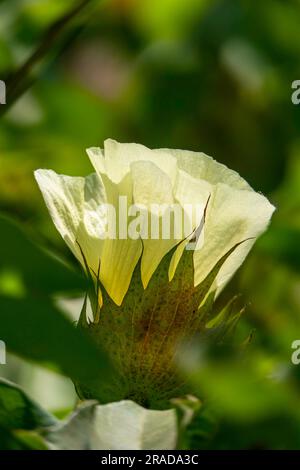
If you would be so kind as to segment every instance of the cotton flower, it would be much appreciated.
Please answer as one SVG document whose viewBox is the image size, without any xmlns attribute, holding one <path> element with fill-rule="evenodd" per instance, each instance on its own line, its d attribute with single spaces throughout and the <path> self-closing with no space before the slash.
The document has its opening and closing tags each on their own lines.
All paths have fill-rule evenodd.
<svg viewBox="0 0 300 470">
<path fill-rule="evenodd" d="M 156 376 L 155 387 L 164 380 L 162 371 L 173 358 L 178 337 L 184 337 L 193 323 L 193 331 L 197 328 L 196 319 L 198 310 L 208 296 L 215 298 L 239 268 L 256 240 L 267 228 L 274 208 L 263 195 L 254 191 L 245 180 L 235 172 L 202 153 L 181 150 L 165 149 L 151 150 L 139 144 L 122 144 L 110 139 L 105 141 L 103 150 L 99 148 L 89 148 L 87 152 L 95 172 L 86 177 L 74 177 L 59 175 L 51 170 L 36 170 L 35 176 L 56 228 L 97 286 L 97 301 L 100 309 L 100 320 L 95 314 L 94 323 L 90 328 L 92 337 L 115 356 L 120 355 L 116 361 L 125 374 L 137 375 L 141 372 L 141 381 L 145 388 L 145 377 Z M 181 207 L 190 224 L 189 237 L 186 232 L 179 236 L 172 233 L 169 238 L 145 236 L 152 230 L 141 221 L 140 236 L 128 237 L 128 227 L 133 222 L 137 225 L 132 214 L 132 206 L 146 208 L 153 221 L 162 222 L 167 209 L 176 205 Z M 106 205 L 115 207 L 116 223 L 113 236 L 105 236 L 108 219 Z M 196 238 L 194 251 L 183 249 Z M 129 214 L 124 225 L 124 200 Z M 152 363 L 161 358 L 159 369 Z M 192 209 L 189 213 L 184 209 L 188 206 Z M 192 318 L 187 329 L 188 317 Z M 171 225 L 176 223 L 171 217 Z"/>
</svg>

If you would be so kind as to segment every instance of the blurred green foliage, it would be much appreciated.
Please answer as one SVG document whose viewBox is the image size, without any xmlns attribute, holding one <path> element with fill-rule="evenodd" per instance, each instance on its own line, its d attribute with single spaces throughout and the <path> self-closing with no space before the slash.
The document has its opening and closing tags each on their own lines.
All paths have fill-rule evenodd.
<svg viewBox="0 0 300 470">
<path fill-rule="evenodd" d="M 172 147 L 203 151 L 236 170 L 256 189 L 266 194 L 277 207 L 270 230 L 257 244 L 247 261 L 223 294 L 220 303 L 240 291 L 248 307 L 236 331 L 238 345 L 255 329 L 254 335 L 245 357 L 232 353 L 197 362 L 193 370 L 193 379 L 200 392 L 213 397 L 189 427 L 185 437 L 185 446 L 194 448 L 300 448 L 300 417 L 299 413 L 300 367 L 291 363 L 291 343 L 300 337 L 300 140 L 300 108 L 291 103 L 291 82 L 300 78 L 300 4 L 298 0 L 209 0 L 101 0 L 93 2 L 93 13 L 80 13 L 53 54 L 51 50 L 45 52 L 43 63 L 34 72 L 34 83 L 1 118 L 0 137 L 0 210 L 21 222 L 35 240 L 42 239 L 44 245 L 75 263 L 52 226 L 32 175 L 34 168 L 47 167 L 69 175 L 88 174 L 91 168 L 83 152 L 86 147 L 101 145 L 105 138 L 111 137 L 121 141 L 140 142 L 151 147 Z M 7 304 L 28 302 L 28 295 L 37 297 L 62 292 L 76 293 L 82 288 L 80 277 L 35 249 L 31 242 L 23 248 L 24 239 L 1 219 L 0 242 L 0 291 L 5 297 L 0 302 L 0 316 L 8 319 Z M 0 79 L 9 78 L 40 44 L 45 30 L 75 4 L 70 0 L 1 0 L 0 5 Z M 23 326 L 30 311 L 23 307 Z M 16 323 L 20 309 L 11 314 Z"/>
</svg>

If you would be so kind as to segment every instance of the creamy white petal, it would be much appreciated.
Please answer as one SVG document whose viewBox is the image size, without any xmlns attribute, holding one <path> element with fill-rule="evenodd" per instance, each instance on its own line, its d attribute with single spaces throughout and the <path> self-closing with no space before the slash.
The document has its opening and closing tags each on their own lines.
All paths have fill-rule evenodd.
<svg viewBox="0 0 300 470">
<path fill-rule="evenodd" d="M 128 207 L 133 203 L 132 194 L 132 182 L 131 175 L 127 174 L 119 183 L 112 182 L 107 176 L 103 175 L 103 180 L 106 190 L 107 202 L 115 208 L 116 218 L 116 238 L 109 237 L 105 241 L 101 259 L 100 277 L 103 284 L 108 293 L 117 305 L 121 304 L 129 286 L 133 272 L 142 252 L 142 244 L 140 239 L 134 240 L 128 238 L 128 226 L 129 220 L 127 219 Z"/>
<path fill-rule="evenodd" d="M 113 183 L 103 175 L 103 180 L 105 189 L 105 201 L 110 204 L 115 208 L 116 220 L 116 238 L 106 237 L 105 240 L 98 242 L 101 247 L 100 270 L 100 280 L 110 296 L 117 305 L 121 305 L 130 283 L 133 272 L 142 252 L 142 245 L 140 240 L 120 239 L 120 224 L 123 225 L 124 232 L 127 236 L 127 221 L 121 222 L 119 215 L 120 211 L 119 204 L 119 196 L 126 196 L 127 200 L 127 206 L 123 213 L 127 213 L 128 205 L 132 203 L 132 187 L 130 174 L 128 175 L 118 184 Z M 94 259 L 94 270 L 98 269 L 99 257 Z M 85 226 L 91 229 L 92 221 L 90 216 L 89 225 L 85 222 Z M 93 195 L 86 190 L 85 201 L 89 193 Z M 101 212 L 102 207 L 98 207 L 98 213 Z M 86 251 L 90 248 L 86 243 Z M 88 207 L 92 207 L 91 201 Z M 100 233 L 97 234 L 99 239 Z"/>
<path fill-rule="evenodd" d="M 235 244 L 253 237 L 253 239 L 244 242 L 231 254 L 221 269 L 216 279 L 215 286 L 218 294 L 240 266 L 244 260 L 254 243 L 256 238 L 266 230 L 273 212 L 274 208 L 264 196 L 253 191 L 235 189 L 224 184 L 220 183 L 215 188 L 208 205 L 204 229 L 204 244 L 202 248 L 194 253 L 195 279 L 195 285 L 199 284 L 206 277 L 218 260 L 232 248 Z"/>
<path fill-rule="evenodd" d="M 85 267 L 82 251 L 89 267 L 93 272 L 97 274 L 100 262 L 100 279 L 109 294 L 117 304 L 121 304 L 129 285 L 134 268 L 141 254 L 142 246 L 140 241 L 109 239 L 102 239 L 106 226 L 106 213 L 103 205 L 110 202 L 117 208 L 118 195 L 126 192 L 130 186 L 125 180 L 116 187 L 110 181 L 106 181 L 106 188 L 95 173 L 86 178 L 58 175 L 51 170 L 39 170 L 34 173 L 43 195 L 47 206 L 56 227 L 74 254 Z M 107 200 L 107 194 L 114 199 Z"/>
<path fill-rule="evenodd" d="M 97 172 L 101 174 L 105 174 L 115 183 L 119 183 L 130 171 L 130 163 L 137 161 L 148 161 L 154 163 L 162 170 L 169 175 L 169 177 L 173 183 L 175 181 L 177 170 L 177 166 L 176 159 L 169 152 L 163 151 L 154 152 L 143 145 L 131 143 L 119 143 L 111 139 L 107 139 L 104 144 L 104 151 L 98 148 L 93 148 L 87 149 L 87 152 L 92 164 Z"/>
<path fill-rule="evenodd" d="M 182 170 L 178 170 L 176 183 L 174 191 L 176 199 L 184 209 L 186 220 L 189 219 L 189 223 L 186 223 L 184 233 L 184 241 L 179 244 L 172 258 L 169 271 L 169 279 L 172 280 L 181 257 L 184 253 L 184 249 L 188 244 L 190 240 L 194 235 L 196 228 L 198 238 L 195 249 L 199 249 L 202 245 L 204 240 L 203 227 L 203 220 L 206 206 L 213 190 L 212 185 L 206 181 L 200 179 L 196 179 L 186 172 Z"/>
<path fill-rule="evenodd" d="M 129 400 L 103 405 L 96 406 L 94 431 L 91 448 L 97 450 L 105 449 L 114 450 L 129 450 L 133 449 L 138 450 L 173 449 L 176 447 L 177 435 L 177 427 L 176 414 L 173 409 L 165 410 L 152 410 L 146 409 Z"/>
<path fill-rule="evenodd" d="M 129 240 L 107 239 L 103 248 L 101 258 L 100 278 L 105 288 L 110 296 L 117 305 L 121 305 L 121 304 L 130 284 L 131 278 L 135 267 L 142 253 L 142 245 L 140 240 Z"/>
<path fill-rule="evenodd" d="M 145 288 L 163 257 L 178 241 L 174 237 L 173 218 L 171 210 L 174 202 L 172 182 L 167 174 L 151 161 L 136 161 L 131 164 L 131 170 L 133 189 L 133 200 L 136 205 L 145 207 L 148 211 L 147 224 L 148 228 L 146 236 L 143 239 L 143 252 L 141 266 L 141 271 L 142 281 Z M 163 222 L 166 218 L 170 220 L 170 237 L 163 239 L 161 227 Z M 151 233 L 154 229 L 159 238 L 155 239 L 151 238 Z M 157 204 L 157 210 L 153 206 Z"/>
<path fill-rule="evenodd" d="M 99 175 L 107 174 L 106 162 L 105 159 L 104 154 L 104 150 L 98 147 L 92 147 L 87 149 L 86 150 L 87 154 L 96 172 Z"/>
<path fill-rule="evenodd" d="M 154 204 L 163 205 L 163 204 L 170 205 L 174 203 L 172 182 L 169 177 L 168 174 L 163 171 L 155 164 L 150 161 L 136 161 L 131 164 L 131 170 L 133 190 L 133 199 L 135 204 L 141 204 L 147 206 L 150 210 L 150 206 Z"/>
<path fill-rule="evenodd" d="M 92 401 L 86 402 L 76 409 L 72 414 L 59 424 L 50 428 L 45 433 L 45 440 L 51 450 L 123 450 L 168 450 L 176 448 L 177 437 L 177 417 L 174 409 L 164 410 L 148 410 L 129 400 L 122 401 L 99 405 Z"/>
<path fill-rule="evenodd" d="M 191 230 L 185 233 L 184 239 L 188 236 L 200 225 L 203 218 L 205 209 L 211 194 L 213 191 L 213 186 L 205 180 L 194 178 L 186 172 L 182 170 L 178 170 L 176 182 L 174 190 L 175 198 L 185 210 L 185 216 L 190 219 Z"/>
<path fill-rule="evenodd" d="M 179 169 L 183 170 L 195 178 L 204 180 L 213 185 L 220 183 L 224 183 L 232 187 L 239 189 L 245 189 L 252 190 L 251 186 L 236 172 L 228 168 L 224 165 L 216 161 L 211 157 L 201 152 L 197 152 L 175 149 L 160 149 L 153 152 L 168 152 L 176 158 Z"/>
<path fill-rule="evenodd" d="M 51 170 L 36 170 L 35 177 L 43 195 L 44 199 L 54 223 L 57 229 L 74 254 L 84 266 L 84 263 L 80 249 L 78 245 L 79 244 L 90 268 L 96 271 L 99 262 L 103 243 L 101 236 L 105 222 L 103 214 L 99 208 L 105 201 L 105 197 L 104 188 L 98 176 L 93 174 L 85 178 L 81 177 L 73 177 L 57 174 Z"/>
</svg>

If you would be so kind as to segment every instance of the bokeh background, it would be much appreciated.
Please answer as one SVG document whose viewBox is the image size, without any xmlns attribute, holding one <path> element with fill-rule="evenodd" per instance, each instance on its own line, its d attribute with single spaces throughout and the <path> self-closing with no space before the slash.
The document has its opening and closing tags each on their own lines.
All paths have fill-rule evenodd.
<svg viewBox="0 0 300 470">
<path fill-rule="evenodd" d="M 189 448 L 300 448 L 300 367 L 291 363 L 291 343 L 300 338 L 300 109 L 291 102 L 291 83 L 300 77 L 300 4 L 299 0 L 171 0 L 92 0 L 70 21 L 66 21 L 66 14 L 77 2 L 69 0 L 1 0 L 0 5 L 0 78 L 11 84 L 7 105 L 0 105 L 0 211 L 17 221 L 34 240 L 76 265 L 51 223 L 34 180 L 33 171 L 38 168 L 50 168 L 69 175 L 86 175 L 92 170 L 84 148 L 102 145 L 104 139 L 110 137 L 123 142 L 139 142 L 151 147 L 171 147 L 202 151 L 240 173 L 255 189 L 267 195 L 277 208 L 270 230 L 259 242 L 222 297 L 229 297 L 234 293 L 242 293 L 246 308 L 237 333 L 240 342 L 250 334 L 252 338 L 243 361 L 239 355 L 216 357 L 206 367 L 195 371 L 195 382 L 213 398 L 214 406 L 205 406 L 184 437 L 184 445 Z M 72 407 L 76 399 L 72 384 L 69 380 L 9 354 L 7 366 L 0 366 L 0 374 L 20 384 L 43 405 L 55 411 Z M 0 260 L 0 294 L 18 298 L 25 295 L 24 263 L 34 263 L 1 230 L 0 235 L 1 253 L 7 261 Z M 76 318 L 80 309 L 80 298 L 57 301 Z M 38 59 L 25 68 L 19 68 L 42 45 Z M 17 251 L 19 259 L 10 265 L 9 255 Z M 53 24 L 51 31 L 60 31 L 43 39 Z"/>
</svg>

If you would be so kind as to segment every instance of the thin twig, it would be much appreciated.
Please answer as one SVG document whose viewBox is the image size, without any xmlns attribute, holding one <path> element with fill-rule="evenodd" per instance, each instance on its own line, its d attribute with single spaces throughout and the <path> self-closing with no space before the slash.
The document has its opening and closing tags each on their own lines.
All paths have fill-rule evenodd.
<svg viewBox="0 0 300 470">
<path fill-rule="evenodd" d="M 7 105 L 0 108 L 0 115 L 3 115 L 9 108 L 31 85 L 35 81 L 31 75 L 34 68 L 38 66 L 52 49 L 61 39 L 69 28 L 68 27 L 73 21 L 93 0 L 82 0 L 78 3 L 61 17 L 51 24 L 47 31 L 46 31 L 40 44 L 32 54 L 15 72 L 10 75 L 6 81 Z"/>
</svg>

